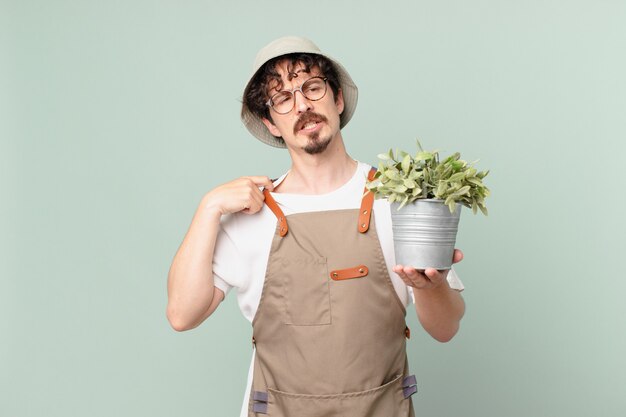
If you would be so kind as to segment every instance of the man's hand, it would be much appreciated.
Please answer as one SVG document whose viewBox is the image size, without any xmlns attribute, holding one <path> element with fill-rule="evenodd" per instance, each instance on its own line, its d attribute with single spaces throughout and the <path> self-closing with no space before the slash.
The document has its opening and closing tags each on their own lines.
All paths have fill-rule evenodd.
<svg viewBox="0 0 626 417">
<path fill-rule="evenodd" d="M 266 176 L 246 176 L 234 180 L 217 187 L 204 196 L 202 204 L 208 211 L 213 211 L 221 215 L 232 213 L 241 212 L 248 214 L 254 214 L 262 209 L 264 202 L 264 197 L 259 187 L 265 187 L 271 191 L 274 187 L 270 179 Z"/>
<path fill-rule="evenodd" d="M 411 266 L 396 265 L 393 269 L 404 282 L 409 286 L 420 289 L 430 289 L 438 287 L 446 280 L 449 270 L 439 270 L 432 268 L 427 268 L 424 270 L 418 270 Z M 453 263 L 459 263 L 463 258 L 463 254 L 459 249 L 455 249 L 453 256 Z"/>
</svg>

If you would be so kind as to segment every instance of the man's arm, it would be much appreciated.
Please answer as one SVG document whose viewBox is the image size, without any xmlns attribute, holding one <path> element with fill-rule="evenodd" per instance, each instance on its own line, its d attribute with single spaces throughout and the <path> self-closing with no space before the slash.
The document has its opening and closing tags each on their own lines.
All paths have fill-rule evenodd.
<svg viewBox="0 0 626 417">
<path fill-rule="evenodd" d="M 217 187 L 203 197 L 185 237 L 173 260 L 168 276 L 168 294 L 167 317 L 172 327 L 179 332 L 195 328 L 213 313 L 224 297 L 224 293 L 214 286 L 212 266 L 215 246 L 222 216 L 229 213 L 241 212 L 252 215 L 262 209 L 264 197 L 258 187 L 263 186 L 271 190 L 273 186 L 269 177 L 243 177 Z"/>
<path fill-rule="evenodd" d="M 465 303 L 459 291 L 450 288 L 447 281 L 448 270 L 439 271 L 430 267 L 421 272 L 412 267 L 405 267 L 398 264 L 393 270 L 403 279 L 406 284 L 412 287 L 415 300 L 415 306 L 419 321 L 427 332 L 434 338 L 441 342 L 446 342 L 452 339 L 458 331 L 461 319 L 465 311 Z M 462 260 L 464 254 L 459 250 L 455 250 L 453 262 L 456 263 Z"/>
</svg>

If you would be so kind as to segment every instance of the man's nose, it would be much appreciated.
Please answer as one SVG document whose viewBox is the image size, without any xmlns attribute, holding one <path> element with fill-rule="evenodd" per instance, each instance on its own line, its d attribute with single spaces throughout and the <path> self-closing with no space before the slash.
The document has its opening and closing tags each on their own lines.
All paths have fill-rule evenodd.
<svg viewBox="0 0 626 417">
<path fill-rule="evenodd" d="M 306 98 L 302 92 L 300 91 L 295 91 L 294 94 L 295 106 L 297 114 L 298 113 L 303 113 L 308 111 L 312 109 L 312 105 L 310 100 Z"/>
</svg>

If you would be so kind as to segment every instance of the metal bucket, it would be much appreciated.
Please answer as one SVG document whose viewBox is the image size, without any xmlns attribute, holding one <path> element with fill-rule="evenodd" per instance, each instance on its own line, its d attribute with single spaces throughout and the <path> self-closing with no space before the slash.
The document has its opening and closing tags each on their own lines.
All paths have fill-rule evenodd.
<svg viewBox="0 0 626 417">
<path fill-rule="evenodd" d="M 412 266 L 418 269 L 432 268 L 441 269 L 450 269 L 451 266 L 462 205 L 457 203 L 455 213 L 450 213 L 449 208 L 443 204 L 443 200 L 425 199 L 427 200 L 417 200 L 413 203 L 407 205 L 398 211 L 399 203 L 391 203 L 392 228 L 393 232 L 396 263 L 405 266 Z"/>
</svg>

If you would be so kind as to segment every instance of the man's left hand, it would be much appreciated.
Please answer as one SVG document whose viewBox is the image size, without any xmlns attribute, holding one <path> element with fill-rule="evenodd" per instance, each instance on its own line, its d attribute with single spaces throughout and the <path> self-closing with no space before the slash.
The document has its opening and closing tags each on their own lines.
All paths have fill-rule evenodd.
<svg viewBox="0 0 626 417">
<path fill-rule="evenodd" d="M 446 280 L 449 270 L 439 270 L 432 268 L 427 268 L 424 270 L 418 270 L 411 266 L 396 265 L 392 270 L 409 286 L 420 289 L 429 289 L 438 287 Z M 453 255 L 453 264 L 460 262 L 463 258 L 463 254 L 461 250 L 455 248 Z"/>
</svg>

